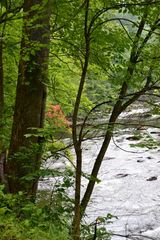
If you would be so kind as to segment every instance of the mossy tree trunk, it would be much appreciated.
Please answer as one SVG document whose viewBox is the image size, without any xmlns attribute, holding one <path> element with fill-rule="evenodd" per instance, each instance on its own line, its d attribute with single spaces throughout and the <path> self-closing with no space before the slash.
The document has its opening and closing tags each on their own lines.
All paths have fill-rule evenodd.
<svg viewBox="0 0 160 240">
<path fill-rule="evenodd" d="M 5 182 L 4 171 L 4 167 L 6 155 L 6 153 L 3 142 L 3 120 L 4 102 L 4 82 L 3 65 L 3 37 L 4 29 L 2 25 L 2 30 L 0 36 L 0 183 L 4 184 Z"/>
<path fill-rule="evenodd" d="M 37 0 L 24 0 L 24 22 L 22 38 L 17 86 L 15 107 L 12 130 L 8 161 L 7 164 L 7 175 L 9 192 L 16 193 L 19 191 L 23 191 L 27 196 L 35 196 L 37 190 L 38 176 L 37 172 L 39 171 L 41 163 L 41 145 L 42 143 L 39 137 L 34 137 L 32 136 L 28 138 L 24 135 L 33 132 L 33 128 L 43 128 L 44 123 L 44 119 L 46 96 L 46 88 L 45 81 L 47 80 L 49 48 L 50 32 L 49 28 L 50 14 L 50 5 L 49 1 Z"/>
</svg>

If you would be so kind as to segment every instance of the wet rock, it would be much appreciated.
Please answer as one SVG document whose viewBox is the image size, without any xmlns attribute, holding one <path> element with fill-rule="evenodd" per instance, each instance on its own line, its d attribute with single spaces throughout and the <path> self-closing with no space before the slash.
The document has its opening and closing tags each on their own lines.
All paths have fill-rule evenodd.
<svg viewBox="0 0 160 240">
<path fill-rule="evenodd" d="M 123 178 L 128 176 L 130 174 L 118 174 L 117 173 L 116 178 Z"/>
<path fill-rule="evenodd" d="M 140 137 L 138 136 L 129 136 L 131 137 L 127 137 L 126 139 L 131 141 L 135 141 L 140 140 Z"/>
<path fill-rule="evenodd" d="M 157 177 L 155 176 L 148 178 L 147 181 L 153 181 L 157 180 Z"/>
<path fill-rule="evenodd" d="M 108 157 L 103 160 L 108 160 L 106 161 L 111 160 L 116 159 L 113 157 Z"/>
<path fill-rule="evenodd" d="M 139 125 L 141 126 L 139 126 L 135 129 L 140 130 L 146 130 L 148 128 L 144 126 Z"/>
<path fill-rule="evenodd" d="M 152 117 L 152 114 L 148 113 L 144 114 L 143 113 L 143 118 L 147 118 Z"/>
<path fill-rule="evenodd" d="M 140 159 L 136 161 L 139 163 L 141 163 L 145 161 L 141 159 Z"/>
<path fill-rule="evenodd" d="M 116 139 L 116 141 L 121 143 L 122 142 L 124 141 L 124 138 L 118 138 L 120 139 Z"/>
<path fill-rule="evenodd" d="M 159 135 L 160 133 L 160 132 L 153 131 L 149 133 L 151 134 L 155 134 Z"/>
</svg>

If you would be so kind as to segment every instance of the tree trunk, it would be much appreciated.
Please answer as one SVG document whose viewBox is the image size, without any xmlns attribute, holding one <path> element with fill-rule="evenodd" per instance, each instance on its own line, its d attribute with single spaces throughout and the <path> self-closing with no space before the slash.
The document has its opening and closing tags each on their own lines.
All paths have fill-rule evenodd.
<svg viewBox="0 0 160 240">
<path fill-rule="evenodd" d="M 4 109 L 4 73 L 3 56 L 3 38 L 4 36 L 6 23 L 4 22 L 1 27 L 0 44 L 0 184 L 4 184 L 6 191 L 7 189 L 7 182 L 5 178 L 5 172 L 6 156 L 6 152 L 7 154 L 6 148 L 4 144 L 4 138 L 3 140 L 4 130 Z"/>
<path fill-rule="evenodd" d="M 81 202 L 81 218 L 82 218 L 88 205 L 90 199 L 96 182 L 94 179 L 96 179 L 98 175 L 99 170 L 101 166 L 105 153 L 106 153 L 110 143 L 116 121 L 118 117 L 121 112 L 121 101 L 117 101 L 112 112 L 108 125 L 108 127 L 103 143 L 98 155 L 97 156 L 95 163 L 93 167 L 91 175 L 92 177 L 89 181 L 87 188 Z"/>
<path fill-rule="evenodd" d="M 0 118 L 1 118 L 3 113 L 4 97 L 3 82 L 3 44 L 2 35 L 1 33 L 0 40 Z"/>
<path fill-rule="evenodd" d="M 45 82 L 47 79 L 49 50 L 49 41 L 50 37 L 49 30 L 50 10 L 49 5 L 49 1 L 37 0 L 24 0 L 24 23 L 22 40 L 21 45 L 18 79 L 17 85 L 15 109 L 14 114 L 9 154 L 7 165 L 7 171 L 9 190 L 12 193 L 17 193 L 18 191 L 22 191 L 29 196 L 35 196 L 37 189 L 38 177 L 37 173 L 40 168 L 41 162 L 41 142 L 39 137 L 32 137 L 26 138 L 25 134 L 32 133 L 36 131 L 31 128 L 43 128 L 46 96 L 46 89 Z"/>
<path fill-rule="evenodd" d="M 72 225 L 73 229 L 72 232 L 72 236 L 74 240 L 79 240 L 80 238 L 80 230 L 81 212 L 80 204 L 81 190 L 81 183 L 82 159 L 82 152 L 81 147 L 78 151 L 77 149 L 76 158 L 77 156 L 76 174 L 75 192 L 75 203 L 74 216 Z"/>
<path fill-rule="evenodd" d="M 123 104 L 124 99 L 128 89 L 128 84 L 133 76 L 137 61 L 141 52 L 141 51 L 147 41 L 148 41 L 149 32 L 147 37 L 146 38 L 147 40 L 142 43 L 141 47 L 139 47 L 139 43 L 145 24 L 147 15 L 147 11 L 145 11 L 139 24 L 138 29 L 136 33 L 131 52 L 130 57 L 129 65 L 128 66 L 126 75 L 125 80 L 122 85 L 120 93 L 116 103 L 115 104 L 109 121 L 108 126 L 103 143 L 95 161 L 92 171 L 91 176 L 94 177 L 90 179 L 83 197 L 81 203 L 81 218 L 82 218 L 88 205 L 90 199 L 95 185 L 95 180 L 92 180 L 97 178 L 99 170 L 101 166 L 104 156 L 107 151 L 108 147 L 110 143 L 114 128 L 117 119 L 121 113 L 123 111 L 127 108 L 126 107 L 130 105 Z M 137 97 L 136 95 L 135 100 L 138 99 L 138 95 Z M 131 101 L 132 104 L 135 101 Z"/>
<path fill-rule="evenodd" d="M 85 11 L 84 28 L 85 48 L 85 54 L 84 63 L 80 80 L 79 87 L 76 98 L 76 100 L 74 108 L 72 120 L 73 122 L 72 133 L 73 143 L 76 155 L 76 170 L 75 191 L 75 202 L 74 215 L 72 225 L 72 236 L 73 240 L 80 240 L 80 233 L 81 213 L 81 203 L 80 205 L 81 197 L 81 187 L 82 167 L 82 150 L 81 148 L 82 140 L 80 135 L 78 140 L 77 131 L 77 126 L 78 114 L 82 95 L 86 77 L 89 62 L 90 48 L 90 36 L 88 30 L 88 26 L 89 4 L 89 0 L 85 0 Z"/>
<path fill-rule="evenodd" d="M 5 155 L 5 152 L 3 144 L 3 117 L 4 101 L 4 86 L 3 79 L 4 81 L 3 66 L 3 32 L 0 37 L 0 133 L 1 131 L 0 140 L 0 183 L 4 184 L 5 183 L 4 172 Z"/>
</svg>

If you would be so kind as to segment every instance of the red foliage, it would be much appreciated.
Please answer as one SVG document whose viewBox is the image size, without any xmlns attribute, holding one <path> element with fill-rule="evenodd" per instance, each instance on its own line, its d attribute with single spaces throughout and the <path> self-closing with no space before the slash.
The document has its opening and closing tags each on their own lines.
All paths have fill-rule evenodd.
<svg viewBox="0 0 160 240">
<path fill-rule="evenodd" d="M 52 120 L 52 123 L 57 127 L 69 127 L 69 123 L 64 114 L 62 110 L 60 105 L 58 104 L 55 105 L 51 104 L 49 109 L 46 114 L 47 117 Z"/>
</svg>

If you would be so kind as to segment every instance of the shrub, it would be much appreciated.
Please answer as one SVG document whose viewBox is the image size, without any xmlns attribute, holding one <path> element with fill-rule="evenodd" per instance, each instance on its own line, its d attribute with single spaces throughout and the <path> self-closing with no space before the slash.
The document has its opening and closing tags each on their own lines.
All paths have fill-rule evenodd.
<svg viewBox="0 0 160 240">
<path fill-rule="evenodd" d="M 58 240 L 69 240 L 68 229 L 65 225 L 60 222 L 56 221 L 56 219 L 52 217 L 48 207 L 44 206 L 38 206 L 38 204 L 28 201 L 25 197 L 21 192 L 15 195 L 11 194 L 4 194 L 2 185 L 0 188 L 0 229 L 1 233 L 0 236 L 0 240 Z"/>
</svg>

